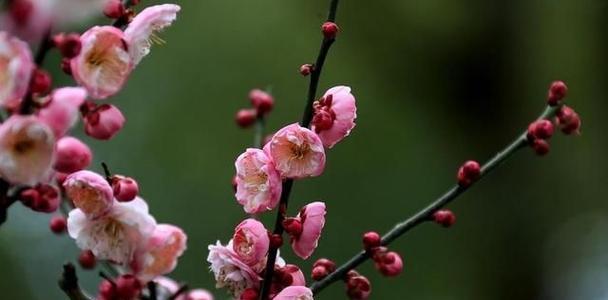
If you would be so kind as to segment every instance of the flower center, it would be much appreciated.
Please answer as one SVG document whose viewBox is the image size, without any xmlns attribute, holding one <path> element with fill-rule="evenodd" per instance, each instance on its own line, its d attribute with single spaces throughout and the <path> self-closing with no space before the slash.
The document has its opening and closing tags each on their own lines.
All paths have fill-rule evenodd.
<svg viewBox="0 0 608 300">
<path fill-rule="evenodd" d="M 292 144 L 291 148 L 292 156 L 294 159 L 301 160 L 310 152 L 310 146 L 308 143 L 304 143 L 300 145 L 294 144 Z"/>
<path fill-rule="evenodd" d="M 14 146 L 14 149 L 17 154 L 22 155 L 26 154 L 28 152 L 35 147 L 35 142 L 31 140 L 21 140 L 17 142 L 16 142 Z"/>
</svg>

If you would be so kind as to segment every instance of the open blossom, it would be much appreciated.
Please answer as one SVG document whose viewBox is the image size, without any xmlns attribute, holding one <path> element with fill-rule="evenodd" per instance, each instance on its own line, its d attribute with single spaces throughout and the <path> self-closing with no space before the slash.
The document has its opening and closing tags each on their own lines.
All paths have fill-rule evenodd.
<svg viewBox="0 0 608 300">
<path fill-rule="evenodd" d="M 234 252 L 231 239 L 227 246 L 224 246 L 218 241 L 216 245 L 209 245 L 209 254 L 207 260 L 211 265 L 210 268 L 214 274 L 217 288 L 227 288 L 230 293 L 236 298 L 238 299 L 243 291 L 248 288 L 258 288 L 261 278 L 252 268 L 242 261 L 240 257 Z"/>
<path fill-rule="evenodd" d="M 48 101 L 42 109 L 38 111 L 38 117 L 44 122 L 50 126 L 57 138 L 64 136 L 75 124 L 79 117 L 79 107 L 83 104 L 87 97 L 87 93 L 85 89 L 78 87 L 64 87 L 53 91 Z"/>
<path fill-rule="evenodd" d="M 70 236 L 75 239 L 79 248 L 84 249 L 91 250 L 96 257 L 100 259 L 106 259 L 121 264 L 126 264 L 131 261 L 135 252 L 152 234 L 156 226 L 156 220 L 149 214 L 148 207 L 144 200 L 137 197 L 134 201 L 122 203 L 116 202 L 106 214 L 96 218 L 90 218 L 80 209 L 75 209 L 70 212 L 68 218 L 68 231 Z"/>
<path fill-rule="evenodd" d="M 345 137 L 349 135 L 351 130 L 355 127 L 356 111 L 355 99 L 351 92 L 351 88 L 347 86 L 337 86 L 328 90 L 320 100 L 314 102 L 314 114 L 311 128 L 318 134 L 325 147 L 331 148 Z"/>
<path fill-rule="evenodd" d="M 278 204 L 282 189 L 282 184 L 280 176 L 275 169 L 274 164 L 265 152 L 259 149 L 249 148 L 237 158 L 235 163 L 236 169 L 236 185 L 237 189 L 236 194 L 237 201 L 242 205 L 247 213 L 258 213 L 273 209 Z"/>
<path fill-rule="evenodd" d="M 318 241 L 325 223 L 326 205 L 322 202 L 313 202 L 303 207 L 298 215 L 295 219 L 300 219 L 302 226 L 302 232 L 296 236 L 292 236 L 291 243 L 294 252 L 301 258 L 306 259 L 311 256 L 318 245 Z"/>
<path fill-rule="evenodd" d="M 160 275 L 170 273 L 176 267 L 178 258 L 182 255 L 186 248 L 187 236 L 181 229 L 175 226 L 167 224 L 158 224 L 144 247 L 137 252 L 131 264 L 131 267 L 141 281 L 146 282 Z"/>
<path fill-rule="evenodd" d="M 129 46 L 129 53 L 134 64 L 136 65 L 150 52 L 150 48 L 153 42 L 163 42 L 156 34 L 172 24 L 180 10 L 180 6 L 173 4 L 162 4 L 148 7 L 135 16 L 132 21 L 125 30 L 125 38 Z"/>
<path fill-rule="evenodd" d="M 68 197 L 81 212 L 91 217 L 98 217 L 104 215 L 114 205 L 113 190 L 105 178 L 98 174 L 87 170 L 83 170 L 71 174 L 67 177 L 63 184 Z"/>
<path fill-rule="evenodd" d="M 295 123 L 284 127 L 274 134 L 270 142 L 263 148 L 270 156 L 274 162 L 276 168 L 282 177 L 291 178 L 301 178 L 320 175 L 323 171 L 325 166 L 325 154 L 322 142 L 314 132 Z"/>
<path fill-rule="evenodd" d="M 0 173 L 1 177 L 10 182 L 16 184 L 34 185 L 47 179 L 52 167 L 54 156 L 55 138 L 50 128 L 34 116 L 29 116 L 13 115 L 0 125 Z"/>
<path fill-rule="evenodd" d="M 99 99 L 103 99 L 113 95 L 119 92 L 133 68 L 133 64 L 128 52 L 128 46 L 124 39 L 124 33 L 119 29 L 112 26 L 95 26 L 84 33 L 81 37 L 82 49 L 79 55 L 71 60 L 71 69 L 75 80 L 81 85 L 86 88 L 92 98 Z"/>
<path fill-rule="evenodd" d="M 26 94 L 31 75 L 34 68 L 32 56 L 28 45 L 24 42 L 12 37 L 6 32 L 0 31 L 0 105 L 5 106 L 14 106 L 18 104 L 23 96 Z"/>
<path fill-rule="evenodd" d="M 263 269 L 267 252 L 269 247 L 269 241 L 268 232 L 262 223 L 254 219 L 246 219 L 237 226 L 233 238 L 233 250 L 241 259 L 244 262 L 250 266 L 255 270 L 259 270 Z"/>
<path fill-rule="evenodd" d="M 303 286 L 291 286 L 282 290 L 273 300 L 314 300 L 312 291 L 308 288 Z"/>
</svg>

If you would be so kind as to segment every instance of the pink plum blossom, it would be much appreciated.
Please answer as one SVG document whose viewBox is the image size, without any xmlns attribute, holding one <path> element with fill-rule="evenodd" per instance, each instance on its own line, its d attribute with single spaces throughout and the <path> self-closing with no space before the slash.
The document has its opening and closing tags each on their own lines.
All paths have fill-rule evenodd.
<svg viewBox="0 0 608 300">
<path fill-rule="evenodd" d="M 235 228 L 235 232 L 233 236 L 233 250 L 241 259 L 244 262 L 250 266 L 255 270 L 259 270 L 263 269 L 266 260 L 265 260 L 269 247 L 269 242 L 268 231 L 261 222 L 251 218 L 243 221 Z"/>
<path fill-rule="evenodd" d="M 71 173 L 82 170 L 90 165 L 92 158 L 92 152 L 88 146 L 74 137 L 67 136 L 60 139 L 59 140 L 56 145 L 56 159 L 54 163 L 53 168 L 57 171 L 65 173 Z"/>
<path fill-rule="evenodd" d="M 182 255 L 186 248 L 187 236 L 179 227 L 167 224 L 158 224 L 144 247 L 137 252 L 131 264 L 131 268 L 142 282 L 146 282 L 160 275 L 170 273 L 176 267 L 178 258 Z"/>
<path fill-rule="evenodd" d="M 81 37 L 82 49 L 79 55 L 71 60 L 71 68 L 73 76 L 78 83 L 87 89 L 90 97 L 97 99 L 103 99 L 113 95 L 120 91 L 122 87 L 133 68 L 132 61 L 128 53 L 128 46 L 124 39 L 124 33 L 119 29 L 112 26 L 95 26 L 84 33 Z"/>
<path fill-rule="evenodd" d="M 82 213 L 94 218 L 101 216 L 108 212 L 114 204 L 113 195 L 113 190 L 105 178 L 98 174 L 90 171 L 84 170 L 70 174 L 63 183 L 67 196 Z"/>
<path fill-rule="evenodd" d="M 217 288 L 227 288 L 230 294 L 238 299 L 243 291 L 248 288 L 258 288 L 261 278 L 252 268 L 242 261 L 240 257 L 234 252 L 231 239 L 227 246 L 223 246 L 219 241 L 214 245 L 209 245 L 209 254 L 207 260 L 211 265 L 211 270 L 214 274 Z"/>
<path fill-rule="evenodd" d="M 143 199 L 138 198 L 130 202 L 121 203 L 116 202 L 108 212 L 100 217 L 94 218 L 89 217 L 79 208 L 73 210 L 69 213 L 68 220 L 68 230 L 70 237 L 74 238 L 79 248 L 91 250 L 98 259 L 106 259 L 123 265 L 129 263 L 132 259 L 135 252 L 153 233 L 156 226 L 156 221 L 149 213 L 147 204 Z"/>
<path fill-rule="evenodd" d="M 355 99 L 351 92 L 351 88 L 346 86 L 337 86 L 328 90 L 320 100 L 314 102 L 314 114 L 311 128 L 318 134 L 325 147 L 331 148 L 337 143 L 350 134 L 351 130 L 355 127 L 356 111 Z"/>
<path fill-rule="evenodd" d="M 312 291 L 308 288 L 303 286 L 291 286 L 282 290 L 273 300 L 314 300 Z"/>
<path fill-rule="evenodd" d="M 20 101 L 27 91 L 34 65 L 29 46 L 24 42 L 10 36 L 7 32 L 0 31 L 0 105 L 7 107 L 15 107 Z"/>
<path fill-rule="evenodd" d="M 247 213 L 258 213 L 273 209 L 278 204 L 282 189 L 282 184 L 280 176 L 274 167 L 274 164 L 265 152 L 259 149 L 249 148 L 242 154 L 237 159 L 235 163 L 236 169 L 236 187 L 237 185 L 236 195 L 237 201 L 242 205 Z"/>
<path fill-rule="evenodd" d="M 51 95 L 47 104 L 38 112 L 38 116 L 41 120 L 49 125 L 57 138 L 64 136 L 68 130 L 72 128 L 79 118 L 79 108 L 84 102 L 87 97 L 87 93 L 85 89 L 78 87 L 67 87 L 54 90 Z"/>
<path fill-rule="evenodd" d="M 1 177 L 10 182 L 16 184 L 34 185 L 49 178 L 54 157 L 55 139 L 53 133 L 49 127 L 34 116 L 29 116 L 13 115 L 0 125 L 0 173 Z"/>
<path fill-rule="evenodd" d="M 136 15 L 125 31 L 125 38 L 129 46 L 129 53 L 134 64 L 138 65 L 142 58 L 149 54 L 151 45 L 154 42 L 164 43 L 156 34 L 172 24 L 181 8 L 177 5 L 173 4 L 163 4 L 145 8 L 143 11 Z"/>
<path fill-rule="evenodd" d="M 283 178 L 301 178 L 320 175 L 323 171 L 325 166 L 325 154 L 322 142 L 316 133 L 295 123 L 284 127 L 274 134 L 270 142 L 263 148 L 270 156 L 274 162 L 276 168 Z"/>
<path fill-rule="evenodd" d="M 94 138 L 102 140 L 108 140 L 115 136 L 123 127 L 126 121 L 124 116 L 120 110 L 115 106 L 107 104 L 104 104 L 99 106 L 92 111 L 87 113 L 84 120 L 85 126 L 85 133 Z"/>
<path fill-rule="evenodd" d="M 306 259 L 311 256 L 318 245 L 318 241 L 325 223 L 326 205 L 322 202 L 313 202 L 303 207 L 297 217 L 301 220 L 302 228 L 302 232 L 297 236 L 292 236 L 291 243 L 294 252 L 301 258 Z"/>
</svg>

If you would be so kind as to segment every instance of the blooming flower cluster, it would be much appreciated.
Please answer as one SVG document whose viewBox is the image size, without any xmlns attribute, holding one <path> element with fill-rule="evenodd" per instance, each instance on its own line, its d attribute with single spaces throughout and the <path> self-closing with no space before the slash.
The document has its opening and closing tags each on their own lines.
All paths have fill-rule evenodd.
<svg viewBox="0 0 608 300">
<path fill-rule="evenodd" d="M 340 86 L 329 89 L 318 101 L 313 102 L 314 110 L 311 129 L 297 124 L 290 124 L 275 132 L 261 148 L 248 148 L 235 161 L 236 174 L 234 180 L 237 202 L 242 205 L 245 212 L 254 215 L 276 209 L 280 202 L 284 181 L 318 176 L 323 173 L 326 162 L 325 150 L 332 147 L 348 135 L 355 125 L 356 112 L 355 99 L 349 87 Z M 269 248 L 281 246 L 282 239 L 281 235 L 270 234 L 261 222 L 251 218 L 245 220 L 236 227 L 232 238 L 225 247 L 219 241 L 214 245 L 210 245 L 208 260 L 217 282 L 217 287 L 224 288 L 236 299 L 258 299 L 260 290 L 260 285 L 267 267 Z M 313 202 L 302 207 L 297 215 L 293 217 L 283 216 L 282 229 L 289 235 L 291 247 L 296 255 L 304 259 L 309 258 L 317 247 L 325 223 L 326 205 L 322 202 Z M 286 265 L 281 258 L 277 257 L 275 264 L 269 296 L 275 299 L 312 299 L 312 292 L 304 286 L 304 276 L 296 265 Z M 237 113 L 236 121 L 239 126 L 247 127 L 263 120 L 271 110 L 274 104 L 274 100 L 271 95 L 260 90 L 252 90 L 249 96 L 254 109 L 243 109 Z"/>
<path fill-rule="evenodd" d="M 186 248 L 187 236 L 179 227 L 168 224 L 158 224 L 149 211 L 148 204 L 139 195 L 139 186 L 134 179 L 119 175 L 111 175 L 107 169 L 105 177 L 88 170 L 93 160 L 92 151 L 85 142 L 70 135 L 70 130 L 82 119 L 85 134 L 95 139 L 108 140 L 117 135 L 127 120 L 117 106 L 101 101 L 120 92 L 132 71 L 150 51 L 153 42 L 163 42 L 157 34 L 174 22 L 180 9 L 179 5 L 165 4 L 148 7 L 136 14 L 132 7 L 140 1 L 96 0 L 9 0 L 6 11 L 0 13 L 0 105 L 9 115 L 0 125 L 0 195 L 8 200 L 0 201 L 1 216 L 4 223 L 8 206 L 18 201 L 37 212 L 54 213 L 61 207 L 64 216 L 57 214 L 52 217 L 49 226 L 52 232 L 59 234 L 67 231 L 82 251 L 78 259 L 83 268 L 92 269 L 100 260 L 121 273 L 117 278 L 102 280 L 97 300 L 131 300 L 139 297 L 147 283 L 155 282 L 159 293 L 167 293 L 165 298 L 211 300 L 213 296 L 204 290 L 181 290 L 178 284 L 162 275 L 172 272 Z M 61 69 L 75 79 L 76 87 L 54 87 L 52 77 L 42 66 L 47 53 L 55 48 L 62 57 Z M 56 29 L 102 12 L 112 19 L 113 25 L 93 26 L 82 34 L 60 32 Z M 30 45 L 38 45 L 37 53 L 33 55 Z"/>
</svg>

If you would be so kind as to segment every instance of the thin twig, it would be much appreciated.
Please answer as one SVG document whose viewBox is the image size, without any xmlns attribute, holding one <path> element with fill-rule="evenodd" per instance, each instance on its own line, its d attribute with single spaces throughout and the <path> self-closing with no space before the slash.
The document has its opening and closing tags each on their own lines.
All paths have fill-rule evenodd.
<svg viewBox="0 0 608 300">
<path fill-rule="evenodd" d="M 258 116 L 256 120 L 255 127 L 253 147 L 256 148 L 261 149 L 263 145 L 264 135 L 265 124 L 265 120 L 264 116 Z"/>
<path fill-rule="evenodd" d="M 329 50 L 334 42 L 335 38 L 324 37 L 320 49 L 315 65 L 311 74 L 307 97 L 306 104 L 300 125 L 304 127 L 309 127 L 311 121 L 313 116 L 313 103 L 316 97 L 320 76 Z M 288 207 L 289 198 L 293 183 L 293 179 L 287 179 L 283 184 L 282 191 L 273 234 L 282 235 L 284 231 L 282 224 Z M 266 300 L 269 294 L 273 276 L 276 259 L 279 247 L 274 247 L 270 246 L 264 277 L 260 294 L 260 300 Z M 327 21 L 330 22 L 335 22 L 339 0 L 331 0 Z"/>
<path fill-rule="evenodd" d="M 186 292 L 189 288 L 190 287 L 186 284 L 183 284 L 172 296 L 167 299 L 168 300 L 173 300 L 178 299 L 176 298 Z"/>
<path fill-rule="evenodd" d="M 404 221 L 395 225 L 394 228 L 385 234 L 382 239 L 382 245 L 388 245 L 407 232 L 426 221 L 431 220 L 434 213 L 454 200 L 459 196 L 470 188 L 473 184 L 466 186 L 454 185 L 444 194 L 433 202 Z M 332 283 L 344 278 L 348 271 L 353 270 L 371 257 L 369 252 L 361 251 L 322 280 L 313 283 L 310 287 L 314 294 L 317 294 Z M 528 143 L 526 132 L 520 135 L 510 144 L 483 165 L 481 171 L 480 179 L 487 175 L 509 158 L 518 150 L 524 148 Z M 539 119 L 546 119 L 554 116 L 561 107 L 547 107 L 543 113 L 539 116 Z"/>
<path fill-rule="evenodd" d="M 92 300 L 92 298 L 88 296 L 83 292 L 78 284 L 78 279 L 76 273 L 75 266 L 71 263 L 66 263 L 63 267 L 63 271 L 61 276 L 58 282 L 59 286 L 64 292 L 71 300 Z"/>
</svg>

